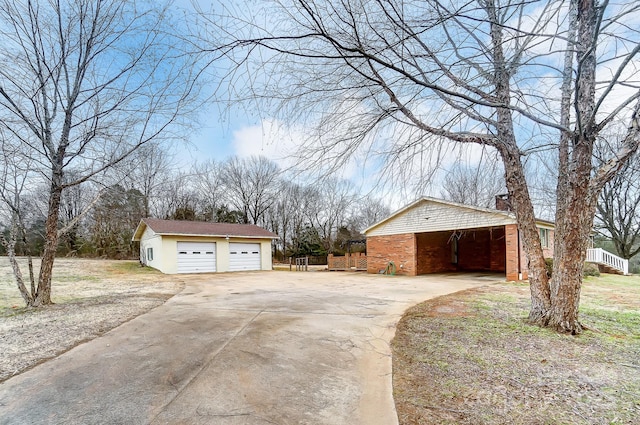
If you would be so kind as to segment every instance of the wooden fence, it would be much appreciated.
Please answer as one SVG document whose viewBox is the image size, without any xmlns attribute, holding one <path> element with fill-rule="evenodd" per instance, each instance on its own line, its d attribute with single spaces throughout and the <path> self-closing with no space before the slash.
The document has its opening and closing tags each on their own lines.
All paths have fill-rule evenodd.
<svg viewBox="0 0 640 425">
<path fill-rule="evenodd" d="M 353 254 L 347 254 L 344 256 L 334 256 L 333 254 L 329 254 L 327 258 L 328 270 L 333 271 L 348 271 L 346 270 L 367 271 L 367 259 L 366 254 L 362 253 L 355 253 Z"/>
</svg>

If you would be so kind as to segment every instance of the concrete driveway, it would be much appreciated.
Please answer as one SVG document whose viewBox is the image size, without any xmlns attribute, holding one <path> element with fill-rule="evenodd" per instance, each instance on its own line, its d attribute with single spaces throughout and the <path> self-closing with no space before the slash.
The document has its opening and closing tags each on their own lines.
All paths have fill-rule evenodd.
<svg viewBox="0 0 640 425">
<path fill-rule="evenodd" d="M 183 276 L 188 283 L 184 290 L 162 306 L 27 372 L 0 384 L 0 424 L 312 424 L 353 425 L 398 424 L 392 397 L 390 343 L 397 322 L 406 308 L 423 300 L 496 281 L 496 275 L 435 275 L 415 277 L 395 277 L 349 273 L 273 271 L 265 272 Z"/>
</svg>

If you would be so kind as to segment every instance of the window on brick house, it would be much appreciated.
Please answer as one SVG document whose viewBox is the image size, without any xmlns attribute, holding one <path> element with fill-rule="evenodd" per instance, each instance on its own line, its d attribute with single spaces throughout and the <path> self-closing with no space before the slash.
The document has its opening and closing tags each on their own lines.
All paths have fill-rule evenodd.
<svg viewBox="0 0 640 425">
<path fill-rule="evenodd" d="M 550 230 L 548 229 L 544 229 L 540 228 L 540 234 L 541 244 L 543 248 L 550 248 Z"/>
</svg>

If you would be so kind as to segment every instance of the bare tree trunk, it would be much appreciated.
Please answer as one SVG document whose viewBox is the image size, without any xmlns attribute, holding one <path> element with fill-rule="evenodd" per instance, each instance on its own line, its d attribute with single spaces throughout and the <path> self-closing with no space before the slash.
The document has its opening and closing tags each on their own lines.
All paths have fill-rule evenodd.
<svg viewBox="0 0 640 425">
<path fill-rule="evenodd" d="M 550 285 L 552 294 L 552 307 L 549 325 L 560 331 L 575 334 L 580 333 L 582 329 L 578 319 L 578 311 L 583 272 L 583 266 L 588 244 L 588 238 L 593 221 L 592 217 L 595 209 L 593 205 L 586 207 L 576 202 L 568 202 L 564 216 L 558 219 L 556 225 L 556 244 L 554 252 L 554 266 Z M 571 198 L 585 192 L 586 185 L 578 190 L 574 190 L 574 194 Z"/>
<path fill-rule="evenodd" d="M 14 212 L 11 227 L 9 231 L 9 241 L 2 235 L 2 242 L 6 249 L 8 258 L 12 268 L 18 289 L 27 307 L 33 306 L 34 300 L 33 296 L 34 292 L 32 283 L 32 290 L 30 293 L 25 285 L 22 273 L 15 254 L 15 247 L 17 238 L 18 226 L 19 221 L 16 216 L 18 213 Z"/>
<path fill-rule="evenodd" d="M 576 145 L 573 152 L 575 168 L 573 176 L 565 190 L 567 201 L 564 208 L 556 218 L 556 230 L 554 256 L 554 264 L 551 282 L 552 305 L 551 316 L 549 325 L 560 331 L 575 334 L 580 333 L 582 329 L 578 317 L 578 311 L 583 272 L 583 266 L 594 216 L 596 199 L 589 189 L 593 140 L 581 140 Z"/>
<path fill-rule="evenodd" d="M 62 181 L 61 173 L 53 172 L 54 176 L 52 180 L 48 208 L 48 214 L 45 226 L 45 241 L 38 283 L 37 295 L 34 301 L 34 306 L 52 305 L 51 296 L 51 287 L 52 271 L 58 243 L 58 228 L 59 210 L 61 198 L 61 193 L 60 184 L 56 183 Z"/>
<path fill-rule="evenodd" d="M 523 247 L 528 257 L 529 280 L 531 297 L 531 306 L 529 314 L 529 321 L 542 326 L 546 326 L 549 319 L 549 314 L 551 307 L 551 300 L 548 277 L 546 273 L 545 263 L 538 230 L 535 221 L 534 211 L 526 182 L 523 168 L 519 156 L 512 155 L 508 152 L 501 152 L 505 168 L 505 179 L 510 201 L 516 212 L 520 235 L 522 239 Z"/>
<path fill-rule="evenodd" d="M 549 286 L 539 234 L 536 224 L 533 206 L 530 197 L 518 146 L 516 140 L 511 109 L 505 106 L 496 109 L 498 138 L 496 143 L 496 147 L 500 153 L 505 166 L 505 181 L 511 203 L 515 210 L 518 223 L 519 230 L 529 262 L 528 266 L 531 297 L 531 309 L 529 315 L 529 320 L 534 323 L 546 326 L 551 305 Z M 487 14 L 491 22 L 491 32 L 493 47 L 494 80 L 496 96 L 503 105 L 509 105 L 511 100 L 510 74 L 507 68 L 503 49 L 502 28 L 498 21 L 495 2 L 491 0 L 486 5 Z"/>
<path fill-rule="evenodd" d="M 576 49 L 578 64 L 578 72 L 576 79 L 574 102 L 576 113 L 576 129 L 572 140 L 572 147 L 567 165 L 571 167 L 571 172 L 566 179 L 559 179 L 559 189 L 563 191 L 557 195 L 564 197 L 556 216 L 556 241 L 554 251 L 554 266 L 550 285 L 552 304 L 551 315 L 549 325 L 560 331 L 575 334 L 580 333 L 582 329 L 578 319 L 578 311 L 584 259 L 595 212 L 595 199 L 589 188 L 591 178 L 593 149 L 597 131 L 595 124 L 595 83 L 596 61 L 594 44 L 596 27 L 596 6 L 593 0 L 578 0 L 577 5 L 577 27 Z M 560 176 L 564 178 L 564 173 L 560 170 Z"/>
<path fill-rule="evenodd" d="M 22 236 L 22 240 L 24 245 L 27 258 L 29 274 L 29 278 L 31 290 L 31 294 L 32 298 L 36 293 L 35 279 L 34 272 L 33 259 L 30 247 L 28 241 L 27 236 L 26 227 L 21 216 L 19 214 L 18 218 L 19 226 Z"/>
</svg>

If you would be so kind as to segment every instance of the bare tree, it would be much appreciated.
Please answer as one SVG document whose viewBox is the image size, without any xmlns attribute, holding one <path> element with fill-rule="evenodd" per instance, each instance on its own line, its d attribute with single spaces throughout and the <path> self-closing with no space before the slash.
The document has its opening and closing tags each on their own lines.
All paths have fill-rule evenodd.
<svg viewBox="0 0 640 425">
<path fill-rule="evenodd" d="M 233 157 L 224 163 L 221 175 L 223 183 L 229 197 L 230 204 L 238 211 L 242 211 L 245 223 L 258 224 L 263 224 L 263 220 L 267 211 L 274 202 L 279 180 L 279 167 L 272 161 L 262 156 L 253 156 L 246 159 Z"/>
<path fill-rule="evenodd" d="M 313 164 L 328 163 L 334 168 L 344 164 L 356 152 L 383 155 L 386 171 L 406 176 L 406 170 L 432 169 L 435 153 L 446 151 L 451 144 L 478 144 L 495 148 L 503 162 L 506 187 L 518 221 L 522 241 L 528 258 L 531 295 L 530 322 L 572 333 L 581 332 L 578 311 L 583 264 L 599 191 L 620 169 L 639 144 L 638 121 L 640 116 L 637 56 L 640 49 L 640 35 L 633 21 L 640 11 L 639 3 L 614 4 L 592 0 L 545 1 L 479 0 L 469 1 L 445 0 L 355 0 L 345 1 L 277 0 L 269 3 L 268 29 L 259 24 L 265 21 L 231 9 L 209 19 L 212 30 L 210 39 L 219 43 L 210 50 L 217 55 L 227 55 L 236 66 L 228 74 L 231 95 L 256 101 L 265 109 L 275 102 L 275 111 L 296 123 L 317 131 L 301 151 L 309 153 Z M 553 150 L 558 159 L 555 260 L 552 282 L 548 280 L 523 161 L 537 152 Z M 631 124 L 620 150 L 596 170 L 591 166 L 594 138 L 620 114 Z M 255 7 L 255 17 L 265 11 Z M 241 83 L 249 87 L 243 93 Z"/>
<path fill-rule="evenodd" d="M 76 255 L 81 248 L 83 237 L 88 236 L 82 234 L 81 229 L 82 219 L 85 217 L 101 195 L 101 190 L 94 187 L 90 180 L 81 184 L 65 187 L 61 194 L 60 215 L 59 229 L 58 233 L 62 241 L 67 255 Z M 65 181 L 75 181 L 76 177 L 71 169 L 65 176 Z"/>
<path fill-rule="evenodd" d="M 315 194 L 312 198 L 313 204 L 307 207 L 308 221 L 311 226 L 317 230 L 324 249 L 328 252 L 333 252 L 333 246 L 337 236 L 338 229 L 347 224 L 347 219 L 351 214 L 351 208 L 354 204 L 356 200 L 355 190 L 352 183 L 347 180 L 332 178 L 328 178 L 318 183 L 318 187 L 314 189 Z"/>
<path fill-rule="evenodd" d="M 350 220 L 354 229 L 360 232 L 388 217 L 391 213 L 389 206 L 385 204 L 382 200 L 369 195 L 356 201 L 355 205 L 352 209 L 352 216 Z"/>
<path fill-rule="evenodd" d="M 223 205 L 224 199 L 222 176 L 222 165 L 214 160 L 210 160 L 194 164 L 191 172 L 194 177 L 194 187 L 199 195 L 199 208 L 203 217 L 207 221 L 216 221 L 216 212 Z"/>
<path fill-rule="evenodd" d="M 625 259 L 629 259 L 640 253 L 640 182 L 637 177 L 640 173 L 640 156 L 637 151 L 625 164 L 619 173 L 605 184 L 597 204 L 595 228 L 598 233 L 612 241 L 618 255 Z M 612 150 L 619 148 L 620 140 L 613 142 L 606 140 L 596 146 L 596 161 L 609 157 Z"/>
<path fill-rule="evenodd" d="M 113 184 L 124 184 L 126 188 L 138 190 L 141 195 L 144 208 L 144 217 L 150 217 L 158 214 L 157 208 L 158 196 L 169 177 L 173 163 L 173 157 L 161 143 L 153 141 L 145 144 L 139 148 L 123 162 L 117 166 L 117 176 L 114 180 Z"/>
<path fill-rule="evenodd" d="M 30 161 L 16 154 L 19 147 L 13 145 L 3 138 L 0 153 L 2 157 L 0 164 L 0 201 L 3 223 L 5 228 L 0 237 L 1 242 L 5 249 L 12 268 L 18 289 L 26 305 L 31 305 L 36 295 L 36 288 L 33 263 L 27 239 L 27 230 L 25 220 L 27 213 L 28 207 L 24 205 L 25 190 L 33 176 L 31 171 L 32 165 Z M 22 242 L 26 251 L 29 274 L 28 287 L 25 282 L 21 269 L 16 257 L 16 246 L 18 241 Z"/>
<path fill-rule="evenodd" d="M 272 204 L 267 213 L 268 217 L 267 221 L 269 229 L 278 235 L 280 238 L 274 241 L 275 246 L 280 249 L 284 256 L 298 253 L 300 245 L 301 236 L 306 224 L 309 224 L 310 208 L 322 206 L 317 201 L 319 195 L 313 187 L 289 181 L 285 174 L 280 181 L 280 186 L 273 204 Z"/>
<path fill-rule="evenodd" d="M 181 39 L 170 35 L 173 31 L 168 9 L 155 2 L 102 1 L 82 0 L 71 2 L 50 1 L 46 2 L 2 0 L 0 4 L 0 27 L 4 36 L 0 51 L 0 116 L 7 135 L 21 145 L 19 154 L 30 159 L 47 182 L 49 187 L 46 227 L 46 238 L 36 293 L 31 305 L 38 306 L 50 304 L 52 270 L 59 238 L 58 226 L 62 192 L 69 187 L 80 184 L 101 174 L 150 141 L 176 136 L 169 131 L 190 110 L 188 101 L 192 99 L 192 73 L 188 58 L 177 51 Z M 65 171 L 72 168 L 76 174 L 74 180 L 65 180 Z"/>
<path fill-rule="evenodd" d="M 193 175 L 189 172 L 175 172 L 169 176 L 162 186 L 161 190 L 156 193 L 158 208 L 157 212 L 159 216 L 167 219 L 184 219 L 195 220 L 198 206 L 198 194 L 193 184 Z"/>
<path fill-rule="evenodd" d="M 134 258 L 138 252 L 132 241 L 133 232 L 143 215 L 144 211 L 143 198 L 138 190 L 132 189 L 128 190 L 121 186 L 117 185 L 105 189 L 92 211 L 90 224 L 92 244 L 95 250 L 96 255 L 110 258 L 123 259 Z"/>
<path fill-rule="evenodd" d="M 493 208 L 495 205 L 495 196 L 504 192 L 504 182 L 502 178 L 503 173 L 500 169 L 500 163 L 496 162 L 485 161 L 477 164 L 474 166 L 458 163 L 445 175 L 443 183 L 442 198 L 450 201 L 487 208 Z"/>
</svg>

